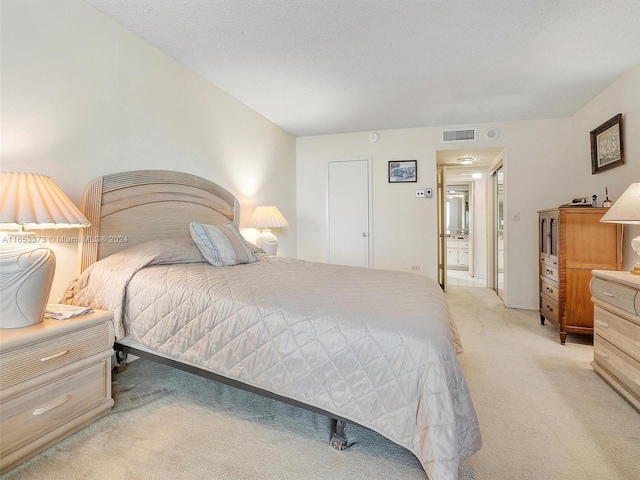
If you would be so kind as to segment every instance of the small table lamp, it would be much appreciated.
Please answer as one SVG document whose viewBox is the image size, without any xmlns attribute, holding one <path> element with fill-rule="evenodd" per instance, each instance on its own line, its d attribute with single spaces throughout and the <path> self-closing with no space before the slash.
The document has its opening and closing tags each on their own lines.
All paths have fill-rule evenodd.
<svg viewBox="0 0 640 480">
<path fill-rule="evenodd" d="M 45 229 L 78 228 L 90 225 L 88 221 L 68 198 L 50 178 L 46 176 L 22 173 L 10 173 L 0 172 L 0 230 L 18 230 L 18 233 L 11 233 L 0 240 L 0 328 L 16 328 L 30 326 L 41 322 L 49 297 L 55 269 L 55 256 L 51 250 L 45 246 L 46 238 L 24 233 L 25 229 Z"/>
<path fill-rule="evenodd" d="M 276 236 L 271 232 L 270 228 L 282 228 L 290 226 L 285 218 L 275 206 L 258 206 L 255 210 L 250 220 L 249 227 L 256 228 L 263 228 L 262 232 L 257 238 L 256 245 L 264 250 L 268 255 L 275 255 L 277 251 L 278 243 Z"/>
<path fill-rule="evenodd" d="M 605 215 L 599 220 L 603 222 L 640 225 L 640 182 L 630 184 L 618 200 L 614 202 Z M 631 240 L 632 249 L 640 256 L 640 235 Z M 640 261 L 636 261 L 634 269 L 630 273 L 640 276 Z"/>
</svg>

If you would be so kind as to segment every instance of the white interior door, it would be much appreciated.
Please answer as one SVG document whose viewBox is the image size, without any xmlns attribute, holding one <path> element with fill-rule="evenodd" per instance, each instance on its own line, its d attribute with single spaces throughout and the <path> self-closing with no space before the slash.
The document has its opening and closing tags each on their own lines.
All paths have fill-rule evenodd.
<svg viewBox="0 0 640 480">
<path fill-rule="evenodd" d="M 367 267 L 372 267 L 370 227 L 371 220 L 370 197 L 370 158 L 334 160 L 328 162 L 328 262 L 334 264 Z"/>
</svg>

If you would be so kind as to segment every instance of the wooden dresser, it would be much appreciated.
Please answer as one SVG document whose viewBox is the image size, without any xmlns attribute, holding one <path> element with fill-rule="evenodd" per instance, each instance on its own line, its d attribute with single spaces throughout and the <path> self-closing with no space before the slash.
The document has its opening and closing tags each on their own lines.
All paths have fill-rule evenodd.
<svg viewBox="0 0 640 480">
<path fill-rule="evenodd" d="M 568 333 L 593 334 L 593 307 L 589 285 L 591 278 L 591 271 L 595 269 L 610 270 L 620 270 L 622 263 L 622 225 L 598 221 L 609 209 L 588 207 L 561 207 L 553 209 L 539 211 L 539 282 L 540 318 L 543 325 L 547 319 L 559 331 L 560 341 L 564 345 Z"/>
<path fill-rule="evenodd" d="M 593 295 L 595 324 L 593 368 L 599 375 L 633 406 L 640 411 L 640 276 L 624 272 L 594 270 L 591 282 L 591 291 Z"/>
<path fill-rule="evenodd" d="M 114 404 L 111 394 L 111 357 L 113 353 L 114 331 L 111 312 L 97 311 L 92 314 L 61 321 L 45 319 L 42 323 L 30 327 L 0 330 L 0 474 L 7 471 L 108 413 Z"/>
</svg>

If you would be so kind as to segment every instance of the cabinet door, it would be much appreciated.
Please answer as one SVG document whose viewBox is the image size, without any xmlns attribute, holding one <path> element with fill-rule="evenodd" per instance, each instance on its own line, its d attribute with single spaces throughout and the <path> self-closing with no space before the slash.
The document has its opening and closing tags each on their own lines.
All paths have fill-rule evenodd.
<svg viewBox="0 0 640 480">
<path fill-rule="evenodd" d="M 557 212 L 555 212 L 548 215 L 548 239 L 549 237 L 548 253 L 550 257 L 557 259 L 558 255 L 559 245 L 559 216 Z"/>
<path fill-rule="evenodd" d="M 540 214 L 539 219 L 539 252 L 544 256 L 548 256 L 549 252 L 548 246 L 549 244 L 549 235 L 548 216 L 545 214 Z"/>
<path fill-rule="evenodd" d="M 447 264 L 451 266 L 456 266 L 459 264 L 458 261 L 458 249 L 456 248 L 448 247 L 447 250 Z"/>
<path fill-rule="evenodd" d="M 469 264 L 469 251 L 468 247 L 466 248 L 460 248 L 458 251 L 458 261 L 459 265 L 468 266 Z"/>
</svg>

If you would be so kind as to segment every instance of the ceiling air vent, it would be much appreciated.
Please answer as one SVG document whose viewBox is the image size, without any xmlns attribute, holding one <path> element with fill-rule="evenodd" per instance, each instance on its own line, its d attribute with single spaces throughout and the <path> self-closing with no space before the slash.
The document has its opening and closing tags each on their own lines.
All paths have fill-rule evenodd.
<svg viewBox="0 0 640 480">
<path fill-rule="evenodd" d="M 463 129 L 459 130 L 446 130 L 442 131 L 442 143 L 455 142 L 473 142 L 477 141 L 477 129 Z"/>
</svg>

